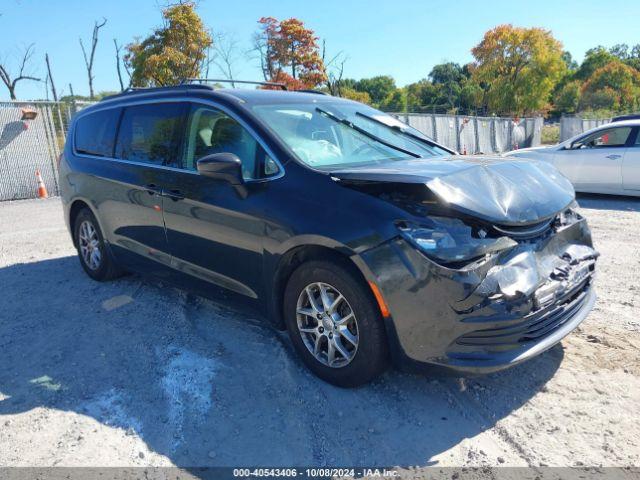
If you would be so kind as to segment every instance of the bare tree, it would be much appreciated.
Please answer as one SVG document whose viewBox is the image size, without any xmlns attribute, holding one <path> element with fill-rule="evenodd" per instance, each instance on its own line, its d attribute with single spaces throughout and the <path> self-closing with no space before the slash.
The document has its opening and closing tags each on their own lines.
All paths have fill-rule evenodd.
<svg viewBox="0 0 640 480">
<path fill-rule="evenodd" d="M 323 40 L 322 45 L 322 57 L 326 79 L 326 86 L 332 96 L 342 96 L 342 82 L 345 64 L 348 58 L 343 51 L 338 52 L 335 56 L 328 60 L 326 54 L 326 40 Z"/>
<path fill-rule="evenodd" d="M 49 57 L 47 52 L 45 55 L 45 60 L 48 74 L 47 75 L 48 82 L 50 85 L 54 101 L 56 102 L 58 101 L 58 97 L 56 88 L 54 82 L 51 71 L 51 69 Z"/>
<path fill-rule="evenodd" d="M 90 52 L 88 56 L 81 37 L 79 40 L 87 72 L 89 85 L 90 98 L 94 100 L 94 96 L 93 82 L 94 78 L 93 73 L 93 68 L 95 53 L 98 42 L 99 29 L 103 27 L 107 21 L 104 17 L 101 23 L 95 21 L 92 36 Z"/>
<path fill-rule="evenodd" d="M 273 50 L 264 31 L 257 31 L 253 37 L 253 47 L 247 54 L 257 56 L 260 62 L 260 67 L 265 81 L 269 81 L 280 76 L 282 70 L 281 67 L 273 62 Z"/>
<path fill-rule="evenodd" d="M 238 60 L 240 55 L 239 42 L 236 36 L 231 33 L 220 33 L 215 38 L 213 46 L 214 55 L 211 60 L 225 78 L 232 81 L 231 84 L 235 89 L 235 84 L 233 81 L 235 77 L 234 66 Z"/>
<path fill-rule="evenodd" d="M 14 78 L 8 68 L 7 62 L 0 62 L 0 78 L 7 88 L 11 99 L 16 100 L 15 90 L 17 83 L 24 80 L 41 81 L 41 79 L 28 74 L 25 71 L 34 53 L 34 44 L 30 44 L 26 49 L 21 60 L 17 75 Z"/>
<path fill-rule="evenodd" d="M 121 91 L 125 90 L 121 69 L 121 65 L 122 63 L 120 54 L 122 50 L 122 45 L 118 45 L 117 40 L 114 38 L 113 40 L 115 48 L 116 56 L 116 63 L 117 73 Z M 128 86 L 130 86 L 131 82 L 131 75 L 127 66 L 125 62 L 124 68 L 126 73 L 129 79 Z"/>
</svg>

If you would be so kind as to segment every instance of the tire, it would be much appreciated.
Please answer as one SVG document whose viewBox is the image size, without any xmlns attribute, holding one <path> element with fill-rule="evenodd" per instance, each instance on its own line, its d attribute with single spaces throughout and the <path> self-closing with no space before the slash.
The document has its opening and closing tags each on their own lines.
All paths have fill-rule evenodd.
<svg viewBox="0 0 640 480">
<path fill-rule="evenodd" d="M 309 369 L 319 377 L 327 382 L 341 387 L 350 388 L 368 383 L 383 372 L 388 364 L 388 346 L 379 307 L 365 283 L 349 268 L 337 262 L 327 261 L 309 261 L 298 267 L 291 276 L 285 289 L 283 309 L 287 330 L 295 349 Z M 328 316 L 324 307 L 340 297 L 344 297 Z M 322 302 L 320 292 L 321 288 L 326 292 L 325 299 L 330 301 Z M 334 352 L 331 366 L 330 347 Z M 336 345 L 342 346 L 343 355 Z M 351 319 L 349 313 L 353 313 L 355 320 Z M 319 317 L 317 311 L 324 310 Z M 328 346 L 331 341 L 334 347 Z"/>
<path fill-rule="evenodd" d="M 92 212 L 85 208 L 78 213 L 74 222 L 74 238 L 81 266 L 89 277 L 97 281 L 108 281 L 119 277 L 123 275 L 123 271 L 118 267 L 105 243 L 104 238 L 97 221 Z M 89 259 L 85 258 L 83 247 L 88 244 L 83 238 L 91 237 L 91 250 L 96 250 L 99 254 L 99 260 L 95 262 L 98 257 L 89 255 Z M 95 237 L 92 235 L 95 231 Z"/>
</svg>

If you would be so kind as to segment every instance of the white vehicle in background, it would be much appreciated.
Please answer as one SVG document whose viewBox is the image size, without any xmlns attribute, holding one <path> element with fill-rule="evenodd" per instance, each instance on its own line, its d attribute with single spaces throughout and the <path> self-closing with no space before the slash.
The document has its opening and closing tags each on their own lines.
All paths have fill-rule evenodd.
<svg viewBox="0 0 640 480">
<path fill-rule="evenodd" d="M 640 196 L 640 119 L 618 121 L 600 126 L 571 138 L 557 145 L 516 150 L 503 154 L 509 157 L 519 157 L 550 162 L 572 182 L 576 191 L 583 192 Z"/>
</svg>

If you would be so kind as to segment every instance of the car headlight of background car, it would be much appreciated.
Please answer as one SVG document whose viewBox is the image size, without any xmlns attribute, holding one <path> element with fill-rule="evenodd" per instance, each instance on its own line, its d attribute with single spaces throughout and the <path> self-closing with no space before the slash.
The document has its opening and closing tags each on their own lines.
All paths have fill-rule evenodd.
<svg viewBox="0 0 640 480">
<path fill-rule="evenodd" d="M 402 236 L 410 243 L 426 256 L 438 263 L 445 264 L 456 264 L 473 261 L 487 255 L 511 248 L 517 245 L 515 241 L 507 237 L 488 238 L 485 231 L 481 230 L 476 231 L 470 226 L 458 219 L 442 217 L 431 217 L 428 223 L 420 224 L 402 222 L 397 225 Z"/>
</svg>

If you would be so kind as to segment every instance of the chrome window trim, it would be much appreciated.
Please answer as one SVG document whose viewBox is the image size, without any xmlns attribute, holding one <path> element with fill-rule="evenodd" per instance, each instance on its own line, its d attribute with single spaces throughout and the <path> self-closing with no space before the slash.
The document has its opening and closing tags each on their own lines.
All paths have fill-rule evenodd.
<svg viewBox="0 0 640 480">
<path fill-rule="evenodd" d="M 197 104 L 212 108 L 218 109 L 236 121 L 247 130 L 254 139 L 276 163 L 279 169 L 277 174 L 265 178 L 244 180 L 244 184 L 261 183 L 278 179 L 284 177 L 285 170 L 281 161 L 265 143 L 251 126 L 246 123 L 243 119 L 226 107 L 214 101 L 200 98 L 193 98 L 182 95 L 183 96 L 165 97 L 161 99 L 155 99 L 151 98 L 134 100 L 120 103 L 117 105 L 106 105 L 102 108 L 98 107 L 89 111 L 79 112 L 74 120 L 74 124 L 72 129 L 71 144 L 72 152 L 74 156 L 94 159 L 105 160 L 139 166 L 155 168 L 184 173 L 199 175 L 197 171 L 182 168 L 166 166 L 109 157 L 78 153 L 76 149 L 75 142 L 76 122 L 85 116 L 102 111 L 110 109 L 124 108 L 139 105 L 184 102 L 191 104 Z"/>
</svg>

